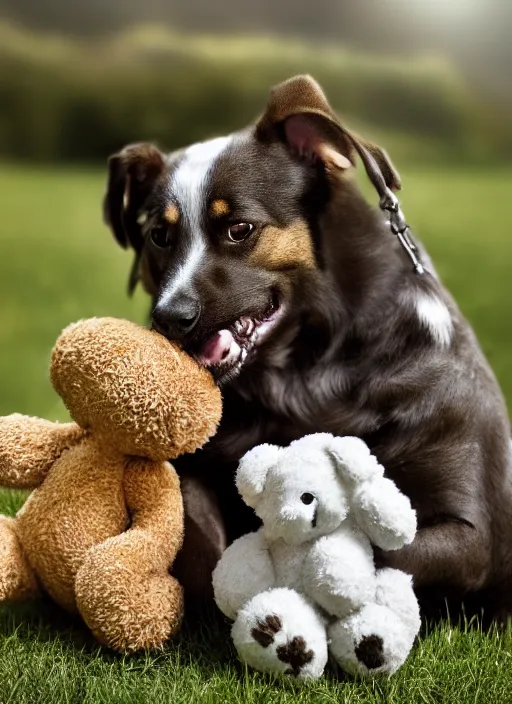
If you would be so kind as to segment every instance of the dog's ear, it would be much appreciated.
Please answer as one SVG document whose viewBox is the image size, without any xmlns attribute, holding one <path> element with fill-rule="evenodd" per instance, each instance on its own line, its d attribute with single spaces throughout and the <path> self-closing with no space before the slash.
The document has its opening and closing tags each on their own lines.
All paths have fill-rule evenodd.
<svg viewBox="0 0 512 704">
<path fill-rule="evenodd" d="M 109 158 L 107 188 L 103 203 L 103 213 L 105 221 L 112 231 L 118 243 L 124 248 L 130 246 L 134 248 L 136 252 L 140 252 L 143 242 L 139 221 L 140 210 L 158 178 L 163 172 L 165 168 L 165 162 L 163 154 L 152 144 L 140 143 L 126 146 L 123 150 Z"/>
<path fill-rule="evenodd" d="M 124 248 L 131 246 L 135 251 L 135 257 L 129 277 L 128 292 L 132 294 L 140 278 L 141 253 L 144 241 L 141 230 L 141 217 L 145 217 L 141 209 L 156 181 L 165 170 L 165 160 L 163 154 L 153 145 L 144 143 L 127 145 L 123 150 L 109 158 L 107 187 L 103 203 L 103 217 L 118 243 Z"/>
<path fill-rule="evenodd" d="M 327 169 L 346 169 L 355 163 L 355 154 L 359 154 L 371 179 L 376 165 L 382 175 L 386 185 L 394 190 L 400 189 L 400 178 L 386 153 L 382 148 L 355 135 L 343 126 L 329 104 L 321 88 L 315 80 L 307 75 L 301 75 L 292 78 L 276 86 L 271 90 L 267 108 L 257 124 L 257 136 L 263 140 L 275 139 L 276 134 L 287 143 L 291 151 L 313 161 L 320 160 Z"/>
</svg>

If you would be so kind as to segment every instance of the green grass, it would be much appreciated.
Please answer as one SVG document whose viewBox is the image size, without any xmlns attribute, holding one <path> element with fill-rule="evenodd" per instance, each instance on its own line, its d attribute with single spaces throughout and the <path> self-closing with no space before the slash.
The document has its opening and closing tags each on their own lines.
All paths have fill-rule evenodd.
<svg viewBox="0 0 512 704">
<path fill-rule="evenodd" d="M 286 679 L 277 679 L 246 671 L 238 662 L 229 645 L 227 627 L 212 620 L 194 629 L 185 629 L 177 643 L 160 654 L 123 657 L 98 649 L 79 623 L 63 617 L 47 604 L 38 609 L 28 608 L 7 611 L 1 614 L 0 625 L 3 635 L 0 641 L 0 702 L 20 704 L 72 703 L 87 704 L 139 704 L 145 702 L 155 704 L 236 703 L 326 703 L 439 704 L 443 703 L 506 704 L 512 701 L 512 632 L 486 635 L 468 626 L 454 630 L 445 625 L 422 638 L 399 673 L 392 678 L 376 682 L 357 682 L 339 677 L 331 670 L 319 681 L 302 685 Z"/>
<path fill-rule="evenodd" d="M 441 626 L 422 638 L 404 667 L 394 678 L 377 683 L 362 683 L 335 679 L 331 674 L 319 682 L 303 687 L 243 671 L 230 648 L 227 625 L 215 617 L 185 630 L 178 643 L 161 654 L 122 658 L 98 648 L 81 623 L 44 602 L 15 609 L 0 609 L 0 704 L 128 702 L 311 702 L 461 703 L 504 704 L 512 701 L 512 633 L 482 633 L 478 628 Z M 109 314 L 143 321 L 147 305 L 140 295 L 130 302 L 123 293 L 131 257 L 118 249 L 99 219 L 104 176 L 95 172 L 31 170 L 8 166 L 0 168 L 2 215 L 0 230 L 0 415 L 16 411 L 65 420 L 65 411 L 49 385 L 47 366 L 52 345 L 63 326 L 81 317 Z M 510 282 L 512 203 L 512 172 L 426 171 L 413 168 L 402 170 L 405 185 L 402 199 L 407 217 L 426 243 L 441 274 L 476 330 L 510 403 L 512 399 L 512 339 Z M 0 494 L 0 511 L 14 513 L 24 499 L 22 493 L 5 491 Z"/>
</svg>

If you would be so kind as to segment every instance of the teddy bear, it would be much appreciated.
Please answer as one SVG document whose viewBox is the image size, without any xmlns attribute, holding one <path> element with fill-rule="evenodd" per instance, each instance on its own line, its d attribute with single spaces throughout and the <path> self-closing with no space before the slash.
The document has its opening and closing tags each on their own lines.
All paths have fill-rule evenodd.
<svg viewBox="0 0 512 704">
<path fill-rule="evenodd" d="M 391 568 L 375 569 L 372 544 L 385 551 L 398 549 L 412 542 L 416 531 L 416 515 L 408 499 L 384 474 L 384 470 L 362 440 L 354 437 L 335 437 L 327 433 L 316 433 L 295 441 L 285 448 L 267 444 L 255 447 L 242 458 L 236 474 L 237 488 L 246 504 L 252 507 L 262 522 L 261 528 L 238 539 L 224 552 L 213 573 L 213 586 L 216 603 L 225 616 L 233 621 L 232 638 L 241 660 L 260 671 L 290 674 L 302 679 L 317 678 L 322 674 L 330 653 L 343 670 L 358 676 L 393 673 L 404 663 L 419 631 L 420 615 L 410 575 Z"/>
<path fill-rule="evenodd" d="M 0 486 L 33 490 L 15 518 L 0 516 L 0 603 L 25 599 L 44 591 L 64 609 L 79 613 L 96 638 L 104 645 L 123 652 L 160 648 L 179 628 L 184 608 L 182 587 L 169 571 L 182 543 L 184 522 L 180 480 L 169 460 L 200 448 L 215 432 L 221 416 L 221 395 L 210 374 L 183 351 L 156 332 L 127 321 L 111 318 L 97 318 L 74 323 L 64 330 L 54 348 L 51 360 L 51 380 L 75 422 L 60 424 L 17 414 L 0 418 Z"/>
</svg>

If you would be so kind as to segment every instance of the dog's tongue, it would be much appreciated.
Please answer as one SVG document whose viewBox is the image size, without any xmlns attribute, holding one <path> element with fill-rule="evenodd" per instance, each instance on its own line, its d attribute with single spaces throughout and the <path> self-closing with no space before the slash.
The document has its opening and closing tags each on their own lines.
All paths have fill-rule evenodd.
<svg viewBox="0 0 512 704">
<path fill-rule="evenodd" d="M 236 342 L 231 332 L 226 329 L 222 329 L 210 338 L 204 345 L 200 355 L 200 361 L 206 366 L 213 366 L 224 360 L 227 361 L 229 357 L 233 356 L 240 352 L 240 347 Z"/>
</svg>

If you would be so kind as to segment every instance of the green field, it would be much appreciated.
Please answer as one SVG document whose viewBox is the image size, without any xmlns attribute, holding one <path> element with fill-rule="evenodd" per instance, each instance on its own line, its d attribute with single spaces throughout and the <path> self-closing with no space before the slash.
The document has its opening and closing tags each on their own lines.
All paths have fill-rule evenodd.
<svg viewBox="0 0 512 704">
<path fill-rule="evenodd" d="M 0 611 L 0 704 L 32 702 L 158 702 L 355 702 L 481 702 L 487 704 L 512 702 L 512 634 L 484 634 L 474 628 L 439 628 L 423 638 L 400 673 L 387 682 L 361 684 L 329 678 L 303 688 L 241 671 L 227 643 L 228 630 L 212 621 L 186 630 L 178 645 L 159 655 L 120 658 L 98 649 L 79 622 L 72 621 L 47 604 Z M 95 171 L 32 170 L 6 165 L 0 168 L 2 216 L 0 227 L 0 415 L 15 411 L 65 420 L 65 409 L 50 388 L 47 368 L 50 351 L 58 333 L 67 323 L 82 317 L 108 314 L 143 321 L 148 304 L 140 294 L 131 301 L 125 297 L 125 285 L 131 257 L 119 249 L 101 222 L 100 209 L 104 175 Z M 510 406 L 512 402 L 512 326 L 511 322 L 512 204 L 512 171 L 415 170 L 402 168 L 404 187 L 402 202 L 409 221 L 427 245 L 439 271 L 475 329 L 501 383 Z M 5 492 L 0 495 L 0 511 L 14 512 L 23 496 Z"/>
</svg>

